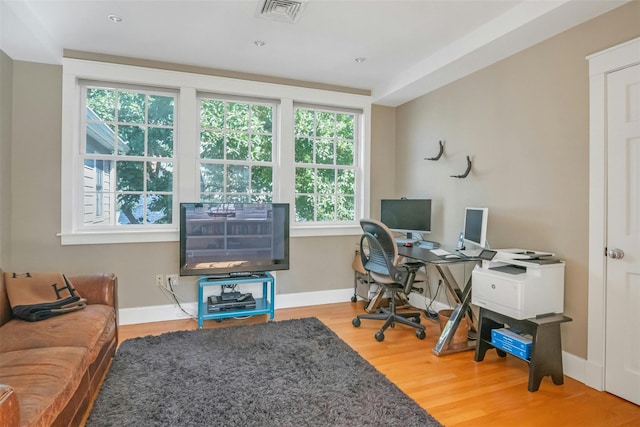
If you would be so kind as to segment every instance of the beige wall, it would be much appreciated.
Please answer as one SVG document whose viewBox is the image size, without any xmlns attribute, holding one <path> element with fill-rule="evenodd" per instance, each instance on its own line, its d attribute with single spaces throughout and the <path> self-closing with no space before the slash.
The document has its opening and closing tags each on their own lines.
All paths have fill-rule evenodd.
<svg viewBox="0 0 640 427">
<path fill-rule="evenodd" d="M 8 266 L 10 261 L 10 194 L 11 180 L 10 182 L 11 166 L 11 137 L 12 97 L 13 62 L 4 52 L 0 51 L 0 269 L 4 266 Z"/>
<path fill-rule="evenodd" d="M 169 304 L 168 300 L 155 286 L 155 275 L 173 273 L 178 269 L 178 242 L 137 244 L 88 245 L 61 246 L 56 233 L 60 232 L 61 162 L 61 92 L 62 70 L 60 66 L 8 60 L 13 63 L 13 126 L 12 145 L 13 153 L 11 213 L 13 217 L 11 243 L 12 262 L 2 268 L 18 271 L 60 271 L 71 274 L 104 271 L 117 273 L 119 280 L 119 301 L 122 308 L 127 308 Z M 291 242 L 291 270 L 277 273 L 277 293 L 291 293 L 348 288 L 353 285 L 351 262 L 357 236 L 341 237 L 293 238 Z M 178 293 L 188 301 L 197 300 L 195 278 L 183 278 Z"/>
<path fill-rule="evenodd" d="M 395 180 L 396 146 L 395 141 L 396 137 L 395 114 L 395 108 L 376 105 L 372 105 L 371 131 L 372 135 L 371 142 L 371 148 L 372 154 L 370 168 L 370 187 L 371 191 L 370 196 L 370 216 L 379 219 L 380 215 L 380 200 L 384 198 L 391 198 L 395 197 Z"/>
<path fill-rule="evenodd" d="M 464 206 L 485 206 L 489 208 L 489 241 L 492 247 L 520 247 L 551 251 L 566 261 L 565 288 L 565 311 L 574 321 L 563 326 L 563 346 L 566 351 L 586 358 L 587 338 L 587 316 L 589 157 L 589 96 L 587 55 L 636 37 L 640 36 L 640 2 L 633 2 L 572 29 L 445 87 L 397 108 L 397 167 L 396 180 L 397 194 L 420 194 L 434 198 L 433 239 L 454 245 L 462 227 Z M 466 155 L 472 156 L 473 170 L 467 179 L 458 179 L 449 177 L 466 171 Z M 444 157 L 436 162 L 422 159 L 437 154 L 439 139 L 446 140 Z"/>
</svg>

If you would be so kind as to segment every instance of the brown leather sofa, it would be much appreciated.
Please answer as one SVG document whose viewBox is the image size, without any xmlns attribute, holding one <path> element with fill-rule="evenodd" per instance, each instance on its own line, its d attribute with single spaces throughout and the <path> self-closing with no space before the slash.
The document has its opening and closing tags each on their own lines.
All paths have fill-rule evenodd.
<svg viewBox="0 0 640 427">
<path fill-rule="evenodd" d="M 75 426 L 80 425 L 97 392 L 114 356 L 117 345 L 117 277 L 112 274 L 100 274 L 68 277 L 71 282 L 81 296 L 87 299 L 87 306 L 82 310 L 35 322 L 13 318 L 3 280 L 3 275 L 0 269 L 0 426 Z"/>
</svg>

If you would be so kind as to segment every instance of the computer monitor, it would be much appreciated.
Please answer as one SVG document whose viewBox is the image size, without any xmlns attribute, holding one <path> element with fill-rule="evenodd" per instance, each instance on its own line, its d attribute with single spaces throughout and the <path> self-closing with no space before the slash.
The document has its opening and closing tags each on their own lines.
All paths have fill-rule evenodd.
<svg viewBox="0 0 640 427">
<path fill-rule="evenodd" d="M 488 208 L 473 208 L 467 207 L 465 210 L 464 226 L 463 228 L 465 245 L 472 245 L 483 248 L 488 247 L 487 240 Z"/>
<path fill-rule="evenodd" d="M 388 228 L 395 232 L 406 233 L 408 241 L 416 241 L 421 239 L 413 236 L 413 233 L 427 234 L 431 232 L 431 199 L 406 199 L 385 199 L 381 200 L 381 222 L 385 224 Z"/>
</svg>

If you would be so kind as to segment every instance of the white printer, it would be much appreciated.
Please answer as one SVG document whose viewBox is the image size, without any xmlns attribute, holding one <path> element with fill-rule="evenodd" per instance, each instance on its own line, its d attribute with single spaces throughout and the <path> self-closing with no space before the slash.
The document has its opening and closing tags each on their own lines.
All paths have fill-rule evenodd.
<svg viewBox="0 0 640 427">
<path fill-rule="evenodd" d="M 472 273 L 472 303 L 490 310 L 519 320 L 551 313 L 562 313 L 564 309 L 564 275 L 565 263 L 557 259 L 550 253 L 519 249 L 500 249 L 491 261 L 483 261 L 482 265 L 475 268 Z"/>
</svg>

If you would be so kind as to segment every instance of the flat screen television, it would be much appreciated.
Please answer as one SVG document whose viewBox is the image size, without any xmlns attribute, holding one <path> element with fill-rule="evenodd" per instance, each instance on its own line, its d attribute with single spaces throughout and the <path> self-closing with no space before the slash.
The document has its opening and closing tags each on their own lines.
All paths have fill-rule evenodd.
<svg viewBox="0 0 640 427">
<path fill-rule="evenodd" d="M 393 231 L 407 234 L 407 239 L 416 241 L 420 239 L 414 237 L 412 233 L 418 233 L 422 234 L 431 233 L 431 199 L 385 199 L 381 200 L 381 222 Z"/>
<path fill-rule="evenodd" d="M 249 276 L 271 271 L 289 269 L 289 204 L 283 203 L 262 204 L 242 203 L 195 203 L 180 203 L 180 276 L 200 275 L 218 277 Z"/>
<path fill-rule="evenodd" d="M 475 247 L 488 248 L 487 240 L 488 208 L 475 208 L 467 207 L 465 210 L 464 227 L 463 229 L 465 246 L 470 244 Z"/>
</svg>

